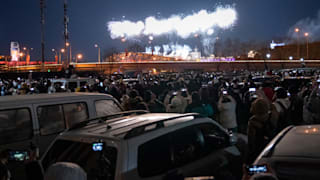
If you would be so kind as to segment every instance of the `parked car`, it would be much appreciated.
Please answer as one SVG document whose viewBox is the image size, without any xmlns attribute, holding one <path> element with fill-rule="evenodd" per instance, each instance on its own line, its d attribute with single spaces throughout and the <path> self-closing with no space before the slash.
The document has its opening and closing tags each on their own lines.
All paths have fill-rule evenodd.
<svg viewBox="0 0 320 180">
<path fill-rule="evenodd" d="M 29 149 L 31 144 L 39 148 L 40 152 L 40 156 L 46 149 L 58 134 L 68 128 L 72 127 L 73 125 L 91 118 L 108 115 L 122 111 L 122 110 L 117 101 L 112 96 L 103 94 L 91 93 L 58 93 L 54 94 L 21 95 L 17 96 L 6 96 L 0 98 L 0 144 L 2 148 L 9 148 L 15 150 L 24 150 Z"/>
<path fill-rule="evenodd" d="M 286 180 L 309 179 L 307 180 L 319 179 L 320 175 L 319 166 L 320 168 L 320 125 L 312 125 L 308 126 L 291 126 L 286 128 L 273 139 L 266 147 L 258 157 L 254 163 L 254 165 L 265 165 L 268 167 L 268 171 L 272 173 L 277 176 L 281 180 Z"/>
<path fill-rule="evenodd" d="M 191 114 L 144 114 L 135 116 L 131 115 L 127 116 L 89 121 L 59 135 L 49 148 L 42 158 L 41 163 L 44 171 L 53 163 L 61 161 L 72 162 L 78 164 L 87 172 L 88 180 L 93 179 L 112 179 L 123 180 L 128 179 L 132 180 L 139 179 L 177 179 L 181 177 L 195 177 L 202 176 L 215 177 L 215 179 L 229 179 L 234 176 L 238 177 L 242 176 L 234 172 L 229 172 L 228 169 L 239 169 L 241 174 L 241 163 L 237 163 L 240 158 L 240 153 L 235 144 L 234 138 L 223 128 L 217 123 L 209 118 L 201 117 L 193 113 Z M 228 168 L 232 166 L 238 168 Z"/>
</svg>

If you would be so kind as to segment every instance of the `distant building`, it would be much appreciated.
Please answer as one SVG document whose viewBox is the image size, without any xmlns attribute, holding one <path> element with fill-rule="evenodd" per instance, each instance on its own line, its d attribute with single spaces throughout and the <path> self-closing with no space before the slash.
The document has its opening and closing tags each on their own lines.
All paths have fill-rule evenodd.
<svg viewBox="0 0 320 180">
<path fill-rule="evenodd" d="M 20 55 L 20 50 L 19 43 L 17 42 L 11 42 L 10 47 L 11 57 L 11 61 L 19 61 Z"/>
</svg>

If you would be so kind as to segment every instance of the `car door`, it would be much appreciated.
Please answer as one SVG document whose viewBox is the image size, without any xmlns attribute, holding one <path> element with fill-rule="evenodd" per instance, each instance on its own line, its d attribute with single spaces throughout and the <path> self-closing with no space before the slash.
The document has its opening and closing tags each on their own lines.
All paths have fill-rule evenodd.
<svg viewBox="0 0 320 180">
<path fill-rule="evenodd" d="M 219 176 L 220 171 L 229 163 L 225 155 L 224 148 L 228 146 L 229 142 L 228 135 L 222 130 L 218 127 L 213 124 L 209 123 L 202 124 L 196 125 L 184 128 L 173 133 L 172 132 L 173 151 L 173 163 L 176 168 L 176 172 L 183 175 L 185 177 L 210 176 Z"/>
</svg>

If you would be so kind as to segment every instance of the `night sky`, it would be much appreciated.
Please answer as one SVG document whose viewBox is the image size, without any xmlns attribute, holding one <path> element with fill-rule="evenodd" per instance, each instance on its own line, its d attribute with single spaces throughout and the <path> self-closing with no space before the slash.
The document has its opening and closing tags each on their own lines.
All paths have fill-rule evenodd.
<svg viewBox="0 0 320 180">
<path fill-rule="evenodd" d="M 214 10 L 217 5 L 234 4 L 238 14 L 238 20 L 232 30 L 228 30 L 223 34 L 223 38 L 229 37 L 234 38 L 238 38 L 244 41 L 252 40 L 261 41 L 272 40 L 272 38 L 286 36 L 290 28 L 294 26 L 299 20 L 309 18 L 316 18 L 320 7 L 320 0 L 222 0 L 218 1 L 212 0 L 107 0 L 69 0 L 69 13 L 70 21 L 69 25 L 70 37 L 70 41 L 72 45 L 73 53 L 83 53 L 85 59 L 90 61 L 97 59 L 97 50 L 94 46 L 95 42 L 102 47 L 102 51 L 112 47 L 117 47 L 123 50 L 121 46 L 120 40 L 111 40 L 105 24 L 111 20 L 121 20 L 123 16 L 132 21 L 142 20 L 148 16 L 156 15 L 160 13 L 162 17 L 166 18 L 173 14 L 190 14 L 194 11 L 198 11 L 202 9 Z M 0 23 L 0 55 L 9 55 L 9 48 L 10 41 L 18 41 L 21 45 L 34 48 L 31 59 L 40 59 L 40 19 L 39 0 L 1 0 Z M 46 56 L 52 59 L 54 55 L 51 51 L 52 48 L 62 48 L 64 43 L 63 38 L 63 0 L 47 0 L 46 19 Z"/>
</svg>

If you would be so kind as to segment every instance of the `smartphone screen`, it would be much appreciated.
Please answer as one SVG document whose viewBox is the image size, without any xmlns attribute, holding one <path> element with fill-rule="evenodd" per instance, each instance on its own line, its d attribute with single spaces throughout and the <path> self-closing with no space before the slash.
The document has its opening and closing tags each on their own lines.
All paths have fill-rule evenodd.
<svg viewBox="0 0 320 180">
<path fill-rule="evenodd" d="M 228 94 L 227 91 L 223 91 L 223 95 L 227 95 Z"/>
<path fill-rule="evenodd" d="M 267 166 L 265 165 L 251 165 L 246 167 L 247 171 L 248 174 L 251 175 L 259 173 L 266 173 L 267 171 Z"/>
<path fill-rule="evenodd" d="M 18 161 L 22 161 L 27 160 L 29 159 L 29 155 L 28 151 L 10 151 L 9 154 L 9 160 Z"/>
<path fill-rule="evenodd" d="M 256 92 L 256 88 L 249 88 L 249 92 Z"/>
<path fill-rule="evenodd" d="M 92 150 L 95 151 L 102 151 L 103 149 L 103 143 L 93 143 L 92 146 Z"/>
</svg>

